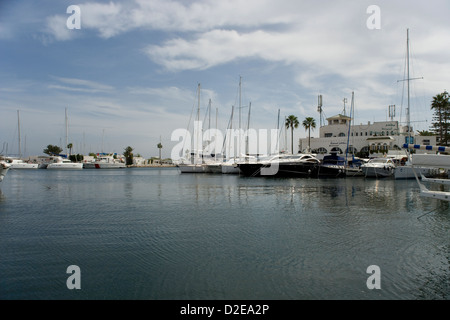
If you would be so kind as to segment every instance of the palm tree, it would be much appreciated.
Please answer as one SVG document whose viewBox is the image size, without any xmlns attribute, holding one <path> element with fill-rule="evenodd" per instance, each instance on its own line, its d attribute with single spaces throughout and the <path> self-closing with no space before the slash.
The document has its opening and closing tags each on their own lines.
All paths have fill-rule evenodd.
<svg viewBox="0 0 450 320">
<path fill-rule="evenodd" d="M 69 150 L 69 155 L 73 154 L 72 153 L 73 144 L 71 143 L 70 142 L 67 146 L 67 147 Z"/>
<path fill-rule="evenodd" d="M 432 101 L 431 108 L 434 112 L 434 120 L 437 122 L 433 122 L 432 127 L 433 125 L 433 130 L 439 137 L 439 144 L 443 145 L 447 145 L 448 141 L 448 123 L 450 104 L 448 92 L 444 90 L 444 92 L 435 96 Z"/>
<path fill-rule="evenodd" d="M 161 150 L 163 147 L 160 141 L 157 145 L 157 146 L 159 150 L 159 155 L 160 165 L 162 164 L 161 155 Z"/>
<path fill-rule="evenodd" d="M 308 152 L 310 152 L 310 138 L 311 140 L 310 133 L 312 127 L 314 129 L 316 126 L 315 119 L 311 117 L 306 117 L 302 124 L 306 131 L 307 129 L 308 131 Z"/>
<path fill-rule="evenodd" d="M 294 128 L 298 128 L 299 122 L 296 116 L 292 115 L 291 115 L 286 118 L 286 120 L 285 125 L 287 129 L 291 128 L 291 152 L 293 155 L 293 130 Z"/>
</svg>

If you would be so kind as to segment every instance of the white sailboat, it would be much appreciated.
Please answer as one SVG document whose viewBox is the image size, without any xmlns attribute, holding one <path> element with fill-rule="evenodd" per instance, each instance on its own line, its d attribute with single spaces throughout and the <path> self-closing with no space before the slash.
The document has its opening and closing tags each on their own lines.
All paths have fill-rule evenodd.
<svg viewBox="0 0 450 320">
<path fill-rule="evenodd" d="M 436 176 L 439 172 L 437 169 L 425 166 L 420 167 L 416 166 L 413 171 L 411 160 L 409 154 L 406 149 L 407 160 L 404 165 L 398 165 L 395 170 L 394 175 L 395 179 L 415 179 L 415 173 L 420 173 L 419 177 L 420 176 L 431 177 Z M 406 57 L 407 77 L 405 80 L 407 83 L 407 120 L 408 134 L 407 141 L 404 145 L 414 144 L 413 143 L 411 135 L 410 120 L 410 80 L 420 79 L 422 78 L 410 78 L 409 64 L 409 29 L 407 29 L 407 53 Z"/>
<path fill-rule="evenodd" d="M 8 157 L 4 160 L 9 164 L 11 169 L 37 169 L 39 165 L 36 163 L 32 163 L 28 161 L 26 161 L 22 159 L 21 143 L 21 134 L 20 119 L 20 115 L 19 110 L 17 110 L 18 124 L 18 158 Z"/>
<path fill-rule="evenodd" d="M 201 142 L 201 137 L 194 137 L 194 143 L 198 144 L 194 146 L 194 150 L 188 151 L 186 157 L 182 159 L 176 164 L 181 173 L 205 173 L 207 170 L 207 166 L 203 164 L 202 157 L 202 150 L 199 149 Z M 200 98 L 201 86 L 199 82 L 197 92 L 198 105 L 197 110 L 197 119 L 196 124 L 200 126 Z M 194 129 L 194 134 L 201 135 L 201 128 L 196 128 L 198 129 Z"/>
<path fill-rule="evenodd" d="M 239 174 L 240 170 L 238 164 L 238 163 L 243 161 L 242 150 L 241 146 L 242 148 L 241 141 L 242 143 L 241 121 L 242 97 L 242 77 L 240 77 L 239 82 L 239 123 L 238 128 L 239 132 L 238 137 L 237 156 L 236 158 L 236 153 L 231 159 L 231 157 L 222 164 L 222 174 Z M 232 129 L 232 124 L 234 112 L 234 108 L 233 106 L 230 125 L 230 129 Z M 249 109 L 248 122 L 250 118 L 250 105 Z M 229 137 L 230 144 L 232 137 Z M 232 150 L 229 148 L 229 152 Z"/>
<path fill-rule="evenodd" d="M 53 162 L 48 164 L 46 168 L 51 170 L 54 169 L 65 169 L 78 170 L 83 169 L 83 163 L 72 162 L 72 161 L 68 159 L 68 154 L 67 150 L 68 142 L 68 125 L 67 108 L 65 108 L 65 113 L 66 143 L 66 154 L 67 158 L 64 158 L 60 156 L 54 157 Z"/>
</svg>

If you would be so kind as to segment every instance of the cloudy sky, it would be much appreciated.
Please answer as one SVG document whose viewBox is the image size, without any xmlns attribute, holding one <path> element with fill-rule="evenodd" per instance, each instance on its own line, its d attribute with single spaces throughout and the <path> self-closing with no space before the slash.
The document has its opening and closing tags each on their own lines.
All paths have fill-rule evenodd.
<svg viewBox="0 0 450 320">
<path fill-rule="evenodd" d="M 411 81 L 411 119 L 416 130 L 427 130 L 431 123 L 430 101 L 434 95 L 450 89 L 450 26 L 448 19 L 450 4 L 448 0 L 415 1 L 313 0 L 166 0 L 92 1 L 80 2 L 57 0 L 23 1 L 1 0 L 0 5 L 0 143 L 4 153 L 17 154 L 19 149 L 18 118 L 20 119 L 21 152 L 27 155 L 40 155 L 48 144 L 65 145 L 65 111 L 67 107 L 69 126 L 69 139 L 77 153 L 99 152 L 122 152 L 126 146 L 134 147 L 134 152 L 146 157 L 158 155 L 157 145 L 161 138 L 164 156 L 169 157 L 175 142 L 170 140 L 173 130 L 187 127 L 192 111 L 197 107 L 196 88 L 201 83 L 201 120 L 209 121 L 206 111 L 211 98 L 211 127 L 217 123 L 219 129 L 225 131 L 230 119 L 232 106 L 239 106 L 239 79 L 241 79 L 241 120 L 246 124 L 249 104 L 251 108 L 250 127 L 255 128 L 276 128 L 279 109 L 281 118 L 293 114 L 301 121 L 312 116 L 318 124 L 317 97 L 322 94 L 324 117 L 344 112 L 344 98 L 347 114 L 350 108 L 351 94 L 355 93 L 355 123 L 362 123 L 387 120 L 388 105 L 397 105 L 396 120 L 406 121 L 406 93 L 405 78 L 406 34 L 409 27 L 411 53 L 410 78 L 424 78 Z M 300 126 L 295 132 L 295 139 L 307 136 L 305 129 Z M 79 7 L 79 21 L 75 11 L 66 11 L 71 4 Z M 239 113 L 236 109 L 233 127 L 237 127 Z M 379 14 L 370 8 L 373 4 L 379 8 Z M 318 126 L 311 135 L 318 136 Z"/>
</svg>

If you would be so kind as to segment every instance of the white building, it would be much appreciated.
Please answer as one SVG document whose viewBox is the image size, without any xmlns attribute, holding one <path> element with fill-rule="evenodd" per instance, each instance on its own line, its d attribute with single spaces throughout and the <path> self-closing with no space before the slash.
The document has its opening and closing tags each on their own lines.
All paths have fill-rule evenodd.
<svg viewBox="0 0 450 320">
<path fill-rule="evenodd" d="M 349 131 L 349 121 L 352 119 L 348 116 L 340 114 L 327 118 L 328 124 L 319 128 L 319 138 L 310 137 L 310 148 L 311 152 L 319 154 L 327 154 L 334 150 L 344 155 L 347 151 L 347 143 L 349 147 L 348 153 L 364 153 L 367 155 L 371 155 L 391 153 L 395 150 L 402 150 L 402 146 L 409 140 L 408 126 L 401 126 L 398 121 L 386 121 L 355 125 L 353 123 Z M 436 145 L 436 136 L 423 136 L 415 135 L 411 126 L 411 143 L 425 145 Z M 308 149 L 308 137 L 299 139 L 299 150 L 305 153 Z"/>
</svg>

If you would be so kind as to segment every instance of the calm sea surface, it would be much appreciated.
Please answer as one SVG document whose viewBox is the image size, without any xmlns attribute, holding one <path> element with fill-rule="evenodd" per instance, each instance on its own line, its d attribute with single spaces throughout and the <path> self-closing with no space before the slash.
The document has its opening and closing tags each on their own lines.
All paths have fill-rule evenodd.
<svg viewBox="0 0 450 320">
<path fill-rule="evenodd" d="M 421 197 L 415 180 L 402 180 L 353 178 L 343 179 L 288 179 L 256 177 L 248 178 L 236 175 L 180 174 L 176 168 L 130 168 L 117 170 L 52 171 L 48 170 L 10 170 L 0 187 L 0 299 L 221 299 L 269 299 L 282 300 L 334 299 L 450 299 L 450 214 L 449 203 Z M 71 264 L 79 267 L 81 289 L 69 290 L 66 283 L 71 274 L 66 271 Z M 381 289 L 369 289 L 367 267 L 378 265 Z"/>
</svg>

